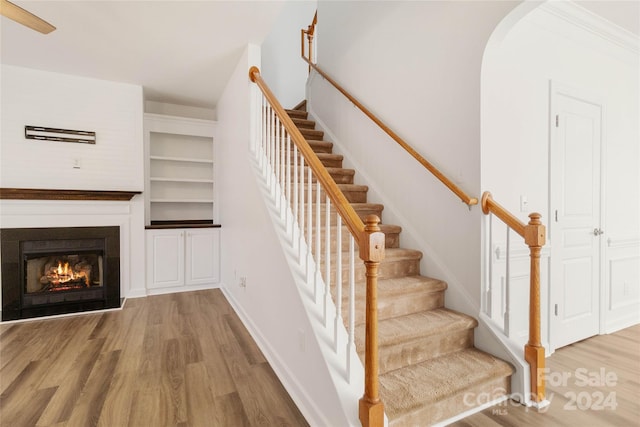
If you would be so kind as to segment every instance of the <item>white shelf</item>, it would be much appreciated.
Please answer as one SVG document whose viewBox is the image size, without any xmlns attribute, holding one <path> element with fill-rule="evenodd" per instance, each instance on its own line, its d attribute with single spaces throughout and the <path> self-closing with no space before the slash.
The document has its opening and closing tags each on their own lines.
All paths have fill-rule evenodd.
<svg viewBox="0 0 640 427">
<path fill-rule="evenodd" d="M 211 179 L 202 179 L 180 178 L 174 178 L 156 177 L 152 177 L 151 176 L 150 181 L 155 182 L 173 182 L 196 183 L 208 183 L 213 184 L 215 180 Z"/>
<path fill-rule="evenodd" d="M 215 122 L 145 114 L 146 189 L 145 193 L 146 205 L 145 221 L 147 225 L 154 221 L 173 221 L 212 220 L 217 217 L 213 209 L 217 209 L 216 197 L 216 175 L 214 145 L 214 134 Z"/>
<path fill-rule="evenodd" d="M 183 162 L 213 164 L 214 162 L 215 161 L 209 159 L 189 158 L 178 157 L 158 156 L 149 156 L 150 160 L 170 161 L 177 162 Z"/>
</svg>

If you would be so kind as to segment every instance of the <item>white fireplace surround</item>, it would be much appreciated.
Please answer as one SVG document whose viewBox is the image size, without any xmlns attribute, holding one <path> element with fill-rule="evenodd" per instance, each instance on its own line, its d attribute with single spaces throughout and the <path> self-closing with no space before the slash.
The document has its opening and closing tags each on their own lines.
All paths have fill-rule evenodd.
<svg viewBox="0 0 640 427">
<path fill-rule="evenodd" d="M 120 227 L 120 296 L 127 298 L 145 296 L 144 259 L 144 203 L 141 195 L 136 195 L 129 201 L 29 200 L 0 200 L 0 228 L 73 227 L 116 226 Z"/>
</svg>

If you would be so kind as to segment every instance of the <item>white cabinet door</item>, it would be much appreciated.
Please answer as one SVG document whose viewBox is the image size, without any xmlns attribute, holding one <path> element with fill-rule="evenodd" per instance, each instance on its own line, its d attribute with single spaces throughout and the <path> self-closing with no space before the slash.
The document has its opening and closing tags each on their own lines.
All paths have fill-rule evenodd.
<svg viewBox="0 0 640 427">
<path fill-rule="evenodd" d="M 186 230 L 186 268 L 185 272 L 187 285 L 195 285 L 213 283 L 219 282 L 219 229 L 203 228 L 205 229 L 192 229 Z"/>
<path fill-rule="evenodd" d="M 147 288 L 160 288 L 180 286 L 184 286 L 185 283 L 184 276 L 185 269 L 184 230 L 167 229 L 169 230 L 147 230 Z"/>
</svg>

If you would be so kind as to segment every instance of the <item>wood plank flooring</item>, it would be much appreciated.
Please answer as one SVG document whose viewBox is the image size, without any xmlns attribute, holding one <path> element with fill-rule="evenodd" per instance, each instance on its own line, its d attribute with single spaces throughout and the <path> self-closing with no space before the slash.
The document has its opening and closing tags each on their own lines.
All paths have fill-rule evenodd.
<svg viewBox="0 0 640 427">
<path fill-rule="evenodd" d="M 148 297 L 128 300 L 123 310 L 69 317 L 0 325 L 0 425 L 15 427 L 45 426 L 70 427 L 215 426 L 304 426 L 308 425 L 219 289 Z"/>
<path fill-rule="evenodd" d="M 466 418 L 451 425 L 458 427 L 539 426 L 575 427 L 640 426 L 640 324 L 612 334 L 597 336 L 559 349 L 547 359 L 547 366 L 550 371 L 547 377 L 547 397 L 552 404 L 540 412 L 509 401 Z"/>
</svg>

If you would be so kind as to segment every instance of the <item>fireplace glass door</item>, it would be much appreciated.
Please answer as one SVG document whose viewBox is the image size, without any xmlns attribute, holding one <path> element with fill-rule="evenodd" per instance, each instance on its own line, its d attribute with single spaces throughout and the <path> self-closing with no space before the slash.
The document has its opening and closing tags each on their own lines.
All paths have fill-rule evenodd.
<svg viewBox="0 0 640 427">
<path fill-rule="evenodd" d="M 22 243 L 23 275 L 23 305 L 27 307 L 36 305 L 103 298 L 104 244 L 104 239 L 73 239 L 67 240 L 27 241 Z"/>
</svg>

